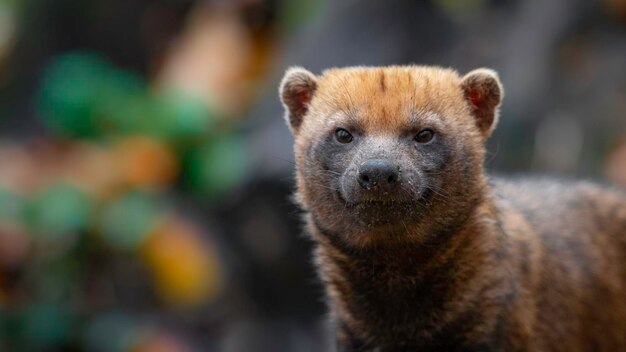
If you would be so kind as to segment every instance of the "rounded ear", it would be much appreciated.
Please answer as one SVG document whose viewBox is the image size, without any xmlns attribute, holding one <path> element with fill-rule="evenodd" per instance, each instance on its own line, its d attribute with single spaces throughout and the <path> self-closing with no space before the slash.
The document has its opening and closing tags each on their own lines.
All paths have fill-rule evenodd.
<svg viewBox="0 0 626 352">
<path fill-rule="evenodd" d="M 308 110 L 310 102 L 317 87 L 317 77 L 310 72 L 300 67 L 292 67 L 287 70 L 280 85 L 279 91 L 280 97 L 286 111 L 285 117 L 293 134 L 297 133 L 304 117 Z"/>
<path fill-rule="evenodd" d="M 497 73 L 491 69 L 481 68 L 472 71 L 465 75 L 462 80 L 461 85 L 466 100 L 470 106 L 477 126 L 485 138 L 489 136 L 497 124 L 499 108 L 503 95 L 503 89 Z"/>
</svg>

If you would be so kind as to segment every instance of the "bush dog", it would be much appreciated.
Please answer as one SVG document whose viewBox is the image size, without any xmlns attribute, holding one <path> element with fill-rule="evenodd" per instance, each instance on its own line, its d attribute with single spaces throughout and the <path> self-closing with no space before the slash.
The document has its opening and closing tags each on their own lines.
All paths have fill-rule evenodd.
<svg viewBox="0 0 626 352">
<path fill-rule="evenodd" d="M 510 181 L 487 177 L 484 170 L 485 142 L 496 126 L 503 90 L 496 72 L 480 68 L 462 76 L 452 69 L 421 66 L 331 68 L 317 76 L 302 68 L 289 68 L 280 87 L 280 95 L 295 142 L 297 192 L 294 197 L 304 211 L 307 230 L 316 244 L 315 261 L 326 291 L 340 351 L 626 351 L 626 196 L 619 190 L 603 188 L 584 182 L 556 182 L 542 179 Z"/>
</svg>

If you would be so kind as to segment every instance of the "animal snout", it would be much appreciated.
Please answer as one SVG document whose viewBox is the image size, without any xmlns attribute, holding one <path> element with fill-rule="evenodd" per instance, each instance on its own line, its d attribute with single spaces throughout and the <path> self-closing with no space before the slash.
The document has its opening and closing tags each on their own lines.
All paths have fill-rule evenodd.
<svg viewBox="0 0 626 352">
<path fill-rule="evenodd" d="M 364 189 L 368 190 L 376 188 L 381 188 L 386 190 L 390 190 L 394 188 L 399 184 L 400 178 L 399 168 L 395 164 L 388 160 L 384 159 L 373 159 L 365 162 L 360 166 L 358 173 L 358 184 Z"/>
</svg>

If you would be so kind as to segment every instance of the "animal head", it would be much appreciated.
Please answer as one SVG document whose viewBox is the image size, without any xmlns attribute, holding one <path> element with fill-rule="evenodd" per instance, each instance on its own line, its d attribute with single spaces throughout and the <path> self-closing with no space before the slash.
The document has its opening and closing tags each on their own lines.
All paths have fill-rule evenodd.
<svg viewBox="0 0 626 352">
<path fill-rule="evenodd" d="M 365 246 L 382 242 L 400 242 L 421 238 L 450 226 L 455 221 L 467 216 L 480 199 L 484 185 L 483 166 L 486 140 L 492 132 L 498 120 L 498 110 L 503 93 L 497 74 L 490 69 L 477 69 L 461 77 L 456 71 L 437 67 L 415 66 L 395 66 L 390 67 L 357 67 L 327 70 L 318 76 L 302 68 L 292 68 L 287 71 L 280 86 L 280 96 L 286 111 L 285 117 L 295 139 L 297 190 L 296 199 L 311 215 L 318 225 L 334 233 L 347 243 L 356 246 Z"/>
</svg>

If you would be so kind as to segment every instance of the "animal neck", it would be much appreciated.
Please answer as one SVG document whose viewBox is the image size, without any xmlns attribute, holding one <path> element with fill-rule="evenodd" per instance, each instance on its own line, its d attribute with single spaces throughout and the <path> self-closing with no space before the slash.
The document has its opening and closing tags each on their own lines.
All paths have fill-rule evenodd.
<svg viewBox="0 0 626 352">
<path fill-rule="evenodd" d="M 447 303 L 458 299 L 459 292 L 468 292 L 474 277 L 485 270 L 489 255 L 489 226 L 496 222 L 487 220 L 494 213 L 490 203 L 484 202 L 471 214 L 457 223 L 432 234 L 423 242 L 389 246 L 380 246 L 365 250 L 349 250 L 327 240 L 330 234 L 322 235 L 317 247 L 317 258 L 320 263 L 321 276 L 325 283 L 334 313 L 347 331 L 364 339 L 379 339 L 381 334 L 397 334 L 388 338 L 392 340 L 422 333 L 429 334 L 435 329 Z M 314 227 L 314 232 L 324 230 Z"/>
</svg>

